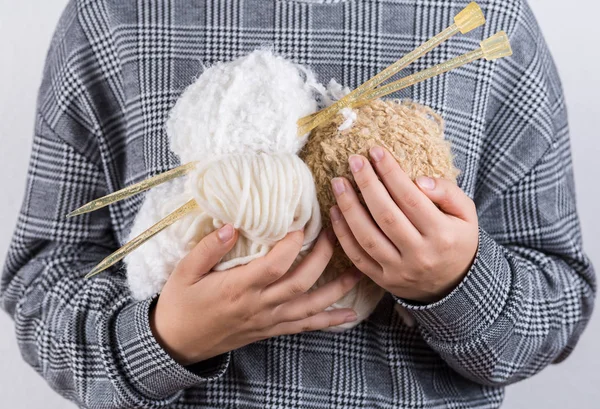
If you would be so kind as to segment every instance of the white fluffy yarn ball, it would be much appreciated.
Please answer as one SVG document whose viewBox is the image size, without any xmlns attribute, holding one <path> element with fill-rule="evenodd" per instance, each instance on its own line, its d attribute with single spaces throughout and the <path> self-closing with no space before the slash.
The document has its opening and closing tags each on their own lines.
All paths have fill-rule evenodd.
<svg viewBox="0 0 600 409">
<path fill-rule="evenodd" d="M 171 150 L 177 154 L 184 163 L 196 160 L 205 160 L 207 154 L 218 155 L 235 153 L 262 152 L 276 153 L 280 152 L 297 153 L 306 142 L 306 138 L 297 138 L 297 119 L 317 111 L 317 103 L 313 95 L 316 90 L 322 88 L 310 71 L 281 57 L 273 55 L 270 50 L 258 50 L 231 62 L 215 64 L 204 71 L 197 81 L 187 88 L 171 111 L 166 127 L 169 138 Z"/>
</svg>

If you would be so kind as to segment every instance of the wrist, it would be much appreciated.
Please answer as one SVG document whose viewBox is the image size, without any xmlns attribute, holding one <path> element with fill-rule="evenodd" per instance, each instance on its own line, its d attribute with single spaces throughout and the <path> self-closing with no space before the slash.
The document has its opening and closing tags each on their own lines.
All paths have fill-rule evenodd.
<svg viewBox="0 0 600 409">
<path fill-rule="evenodd" d="M 429 299 L 421 301 L 431 304 L 435 303 L 444 299 L 452 293 L 464 280 L 473 267 L 479 250 L 479 228 L 476 228 L 472 234 L 472 239 L 469 248 L 463 249 L 462 253 L 466 256 L 461 264 L 456 264 L 451 275 L 446 278 L 443 283 L 432 297 Z M 440 276 L 444 275 L 446 271 L 439 271 Z"/>
<path fill-rule="evenodd" d="M 185 389 L 222 376 L 228 367 L 230 356 L 225 355 L 210 367 L 205 367 L 200 371 L 193 371 L 174 360 L 156 340 L 150 327 L 150 311 L 156 300 L 149 299 L 129 304 L 119 311 L 111 327 L 111 333 L 106 335 L 106 343 L 110 343 L 111 348 L 104 348 L 111 366 L 110 370 L 120 374 L 127 380 L 126 384 L 131 386 L 131 390 L 123 390 L 123 393 L 134 394 L 130 398 L 152 400 L 149 405 L 159 407 L 172 404 L 178 393 Z"/>
<path fill-rule="evenodd" d="M 445 298 L 433 303 L 414 303 L 404 297 L 395 297 L 396 302 L 409 311 L 420 325 L 427 339 L 433 337 L 442 342 L 462 342 L 486 330 L 498 317 L 505 307 L 510 294 L 513 283 L 512 271 L 509 263 L 505 256 L 505 249 L 501 246 L 486 232 L 479 229 L 479 244 L 476 257 L 470 269 L 459 285 L 455 288 Z"/>
<path fill-rule="evenodd" d="M 157 313 L 158 306 L 158 302 L 155 302 L 151 307 L 149 313 L 149 323 L 152 334 L 156 341 L 165 352 L 175 361 L 182 366 L 186 366 L 194 364 L 200 361 L 200 359 L 194 359 L 190 353 L 185 351 L 182 345 L 180 345 L 177 341 L 180 337 L 177 331 L 172 328 L 165 328 L 164 321 Z"/>
</svg>

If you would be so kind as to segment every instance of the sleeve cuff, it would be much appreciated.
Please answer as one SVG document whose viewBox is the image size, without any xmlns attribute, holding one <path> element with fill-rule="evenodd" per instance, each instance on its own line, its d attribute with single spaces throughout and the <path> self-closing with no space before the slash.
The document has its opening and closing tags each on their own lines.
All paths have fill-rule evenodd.
<svg viewBox="0 0 600 409">
<path fill-rule="evenodd" d="M 483 332 L 496 321 L 505 307 L 509 296 L 513 278 L 505 250 L 480 227 L 479 232 L 479 247 L 473 265 L 463 280 L 449 295 L 437 302 L 425 305 L 418 305 L 398 297 L 394 297 L 400 305 L 409 310 L 419 324 L 426 338 L 432 338 L 439 342 L 453 343 L 462 342 L 472 338 Z"/>
<path fill-rule="evenodd" d="M 202 363 L 187 367 L 180 365 L 158 344 L 151 331 L 149 320 L 149 312 L 154 300 L 146 300 L 126 306 L 118 315 L 115 325 L 117 356 L 128 380 L 137 391 L 148 399 L 161 400 L 192 386 L 216 379 L 223 375 L 228 367 L 230 359 L 230 353 L 224 354 Z"/>
</svg>

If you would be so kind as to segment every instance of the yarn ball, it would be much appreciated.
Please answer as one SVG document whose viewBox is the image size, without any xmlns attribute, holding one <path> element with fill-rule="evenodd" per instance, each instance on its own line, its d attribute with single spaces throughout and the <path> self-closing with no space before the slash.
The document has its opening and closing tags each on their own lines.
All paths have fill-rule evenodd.
<svg viewBox="0 0 600 409">
<path fill-rule="evenodd" d="M 149 190 L 130 230 L 130 240 L 194 198 L 198 207 L 125 257 L 129 286 L 134 299 L 146 299 L 159 292 L 176 266 L 203 237 L 226 224 L 232 224 L 239 231 L 239 239 L 233 248 L 214 269 L 225 270 L 244 264 L 264 255 L 289 232 L 304 228 L 304 244 L 296 262 L 302 259 L 313 245 L 322 227 L 322 220 L 329 224 L 329 209 L 335 202 L 330 186 L 331 177 L 344 176 L 352 180 L 347 163 L 350 153 L 365 154 L 375 144 L 386 146 L 412 178 L 423 175 L 455 179 L 457 172 L 453 166 L 449 145 L 443 139 L 443 124 L 441 118 L 431 110 L 416 104 L 393 101 L 374 101 L 358 109 L 345 109 L 330 122 L 315 129 L 309 136 L 297 137 L 297 120 L 316 111 L 320 104 L 329 105 L 350 91 L 332 80 L 326 88 L 318 82 L 310 70 L 265 50 L 258 50 L 236 60 L 208 67 L 183 93 L 171 111 L 166 126 L 170 148 L 185 163 L 197 161 L 197 166 L 190 174 Z M 348 294 L 329 308 L 354 308 L 358 321 L 327 329 L 337 331 L 353 327 L 368 317 L 384 294 L 384 290 L 365 278 Z M 338 245 L 331 263 L 312 289 L 318 288 L 346 271 L 352 265 Z M 406 322 L 411 320 L 406 311 L 397 310 Z"/>
<path fill-rule="evenodd" d="M 336 202 L 331 187 L 331 179 L 337 177 L 345 177 L 357 188 L 348 165 L 348 157 L 353 154 L 368 156 L 369 149 L 376 145 L 386 147 L 411 179 L 423 176 L 448 179 L 455 182 L 459 172 L 454 166 L 450 143 L 444 139 L 444 120 L 430 108 L 411 101 L 393 100 L 374 100 L 357 109 L 347 109 L 313 131 L 306 145 L 300 153 L 300 157 L 306 162 L 314 177 L 324 227 L 331 225 L 329 213 L 330 209 Z M 386 292 L 365 276 L 354 289 L 333 306 L 356 308 L 359 321 L 369 316 Z M 316 284 L 317 287 L 333 279 L 348 269 L 353 264 L 345 254 L 342 247 L 337 245 L 332 259 L 324 273 Z M 357 324 L 352 322 L 348 327 Z"/>
<path fill-rule="evenodd" d="M 305 228 L 304 244 L 299 259 L 313 245 L 321 226 L 315 187 L 310 171 L 297 155 L 308 137 L 298 137 L 296 120 L 301 117 L 315 112 L 318 106 L 315 97 L 324 89 L 309 69 L 273 54 L 270 50 L 261 49 L 227 63 L 218 63 L 206 69 L 182 94 L 171 111 L 166 126 L 170 148 L 185 163 L 198 160 L 198 167 L 186 176 L 150 190 L 134 221 L 129 236 L 131 240 L 191 199 L 196 199 L 199 208 L 159 233 L 126 257 L 129 287 L 135 299 L 145 299 L 160 291 L 176 265 L 203 237 L 227 223 L 232 224 L 238 231 L 239 239 L 234 247 L 214 269 L 220 270 L 235 267 L 264 255 L 289 232 Z"/>
<path fill-rule="evenodd" d="M 314 96 L 322 87 L 310 70 L 274 54 L 268 50 L 257 50 L 247 55 L 227 63 L 220 62 L 206 69 L 198 79 L 184 91 L 171 111 L 166 126 L 171 149 L 184 163 L 205 160 L 207 155 L 217 155 L 253 152 L 286 153 L 297 153 L 306 141 L 306 136 L 298 139 L 296 121 L 300 118 L 315 112 L 318 107 Z"/>
<path fill-rule="evenodd" d="M 130 232 L 132 239 L 182 205 L 194 198 L 198 204 L 198 208 L 164 230 L 125 258 L 128 274 L 128 283 L 134 299 L 145 299 L 160 291 L 171 273 L 178 263 L 202 238 L 226 224 L 232 224 L 239 232 L 239 237 L 232 250 L 224 256 L 213 270 L 226 270 L 249 262 L 264 255 L 289 232 L 304 228 L 304 245 L 296 261 L 301 259 L 312 246 L 322 228 L 315 188 L 311 172 L 306 165 L 297 155 L 285 153 L 276 154 L 248 153 L 225 156 L 198 166 L 187 178 L 175 180 L 149 191 Z"/>
</svg>

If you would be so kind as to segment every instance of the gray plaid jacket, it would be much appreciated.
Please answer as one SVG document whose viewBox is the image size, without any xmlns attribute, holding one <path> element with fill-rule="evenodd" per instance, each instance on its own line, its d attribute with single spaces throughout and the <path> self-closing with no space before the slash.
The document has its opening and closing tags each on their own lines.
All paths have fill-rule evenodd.
<svg viewBox="0 0 600 409">
<path fill-rule="evenodd" d="M 152 336 L 147 317 L 151 301 L 133 302 L 120 267 L 89 281 L 81 278 L 94 265 L 123 242 L 144 197 L 137 196 L 86 216 L 68 219 L 63 216 L 79 205 L 175 166 L 178 159 L 169 152 L 163 124 L 170 107 L 206 64 L 231 59 L 265 44 L 294 60 L 311 66 L 325 83 L 332 77 L 353 88 L 448 25 L 467 1 L 427 0 L 152 0 L 72 0 L 63 13 L 50 49 L 41 87 L 26 195 L 2 275 L 0 305 L 14 318 L 22 356 L 58 392 L 85 408 L 498 408 L 503 398 L 504 386 L 530 376 L 569 355 L 589 319 L 595 292 L 594 272 L 583 252 L 576 210 L 566 110 L 558 75 L 533 15 L 524 0 L 481 0 L 489 23 L 469 35 L 455 37 L 407 70 L 409 74 L 475 48 L 480 40 L 503 28 L 511 36 L 515 56 L 496 62 L 480 61 L 400 93 L 429 105 L 444 115 L 461 176 L 459 184 L 476 202 L 480 219 L 480 246 L 475 263 L 463 282 L 443 300 L 431 305 L 416 305 L 387 296 L 367 322 L 343 334 L 320 332 L 280 337 L 253 344 L 194 367 L 181 367 L 163 351 Z M 417 326 L 407 328 L 392 310 L 399 301 L 416 317 Z"/>
</svg>

